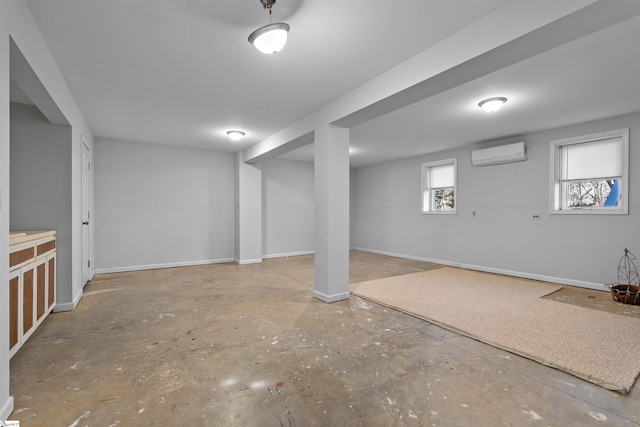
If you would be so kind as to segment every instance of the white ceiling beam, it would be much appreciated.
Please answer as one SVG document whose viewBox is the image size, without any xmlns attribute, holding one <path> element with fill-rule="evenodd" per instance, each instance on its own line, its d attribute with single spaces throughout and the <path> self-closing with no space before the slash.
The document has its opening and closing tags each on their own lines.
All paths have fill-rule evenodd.
<svg viewBox="0 0 640 427">
<path fill-rule="evenodd" d="M 401 64 L 257 144 L 245 150 L 245 161 L 255 162 L 260 158 L 272 157 L 267 153 L 277 149 L 278 153 L 289 151 L 287 144 L 312 131 L 317 124 L 329 123 L 345 127 L 353 127 L 490 73 L 585 36 L 640 14 L 640 2 L 632 0 L 617 1 L 614 8 L 608 1 L 538 2 L 519 0 L 510 3 Z"/>
<path fill-rule="evenodd" d="M 31 67 L 13 40 L 10 41 L 10 77 L 16 85 L 32 102 L 51 123 L 55 124 L 68 125 L 69 122 Z"/>
</svg>

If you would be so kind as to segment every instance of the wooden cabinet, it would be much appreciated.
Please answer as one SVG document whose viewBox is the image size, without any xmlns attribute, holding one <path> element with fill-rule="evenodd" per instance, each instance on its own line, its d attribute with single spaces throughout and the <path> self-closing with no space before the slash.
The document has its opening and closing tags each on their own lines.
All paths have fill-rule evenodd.
<svg viewBox="0 0 640 427">
<path fill-rule="evenodd" d="M 55 231 L 39 231 L 37 232 L 26 232 L 14 234 L 10 237 L 9 271 L 9 342 L 10 356 L 14 355 L 22 345 L 44 320 L 53 309 L 56 301 L 56 270 Z"/>
</svg>

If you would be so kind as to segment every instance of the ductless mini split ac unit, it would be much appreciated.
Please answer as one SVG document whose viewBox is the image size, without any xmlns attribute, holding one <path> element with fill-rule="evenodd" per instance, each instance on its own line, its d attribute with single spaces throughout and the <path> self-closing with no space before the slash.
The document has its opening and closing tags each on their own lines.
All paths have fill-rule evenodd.
<svg viewBox="0 0 640 427">
<path fill-rule="evenodd" d="M 513 162 L 524 161 L 527 159 L 526 154 L 526 146 L 524 142 L 516 143 L 472 151 L 471 160 L 473 166 L 483 166 L 500 164 Z"/>
</svg>

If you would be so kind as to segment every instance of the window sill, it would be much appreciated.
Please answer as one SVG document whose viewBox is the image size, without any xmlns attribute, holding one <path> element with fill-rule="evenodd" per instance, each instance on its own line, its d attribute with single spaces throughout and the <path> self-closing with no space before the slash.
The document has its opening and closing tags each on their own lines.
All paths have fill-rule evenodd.
<svg viewBox="0 0 640 427">
<path fill-rule="evenodd" d="M 605 209 L 569 209 L 567 210 L 555 210 L 548 213 L 551 215 L 628 215 L 628 210 L 618 209 L 613 210 Z"/>
<path fill-rule="evenodd" d="M 454 209 L 453 211 L 424 211 L 420 213 L 423 215 L 454 215 L 457 213 Z"/>
</svg>

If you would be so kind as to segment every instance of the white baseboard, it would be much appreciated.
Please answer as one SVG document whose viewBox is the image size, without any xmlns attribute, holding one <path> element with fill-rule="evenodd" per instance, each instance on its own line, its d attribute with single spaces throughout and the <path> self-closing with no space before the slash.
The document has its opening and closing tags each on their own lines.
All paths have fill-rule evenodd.
<svg viewBox="0 0 640 427">
<path fill-rule="evenodd" d="M 76 307 L 80 301 L 83 295 L 83 291 L 82 290 L 74 297 L 73 301 L 64 303 L 56 302 L 56 304 L 54 308 L 53 307 L 53 312 L 62 312 L 71 311 L 75 310 Z"/>
<path fill-rule="evenodd" d="M 316 290 L 313 291 L 313 296 L 318 299 L 326 303 L 331 303 L 347 299 L 350 297 L 350 292 L 345 292 L 337 294 L 329 295 L 327 295 Z"/>
<path fill-rule="evenodd" d="M 204 265 L 220 263 L 234 262 L 234 258 L 225 258 L 221 259 L 217 259 L 193 261 L 167 263 L 129 266 L 102 268 L 95 268 L 95 274 L 101 274 L 126 272 L 146 270 L 168 268 L 191 266 Z"/>
<path fill-rule="evenodd" d="M 10 395 L 1 407 L 0 405 L 0 420 L 8 420 L 10 416 L 13 411 L 14 405 L 14 398 Z"/>
<path fill-rule="evenodd" d="M 258 259 L 254 259 L 242 260 L 234 259 L 234 262 L 239 265 L 243 265 L 254 264 L 262 263 L 262 258 Z"/>
<path fill-rule="evenodd" d="M 316 251 L 310 250 L 312 251 L 304 251 L 285 253 L 275 254 L 263 255 L 263 259 L 270 259 L 277 258 L 290 257 L 297 256 L 310 255 L 314 255 Z"/>
<path fill-rule="evenodd" d="M 495 268 L 436 259 L 419 257 L 409 255 L 364 248 L 356 248 L 356 250 L 383 255 L 391 256 L 401 258 L 427 262 L 460 268 L 472 270 L 492 273 L 510 276 L 535 280 L 556 283 L 602 291 L 609 292 L 608 288 L 602 284 L 543 275 Z"/>
</svg>

